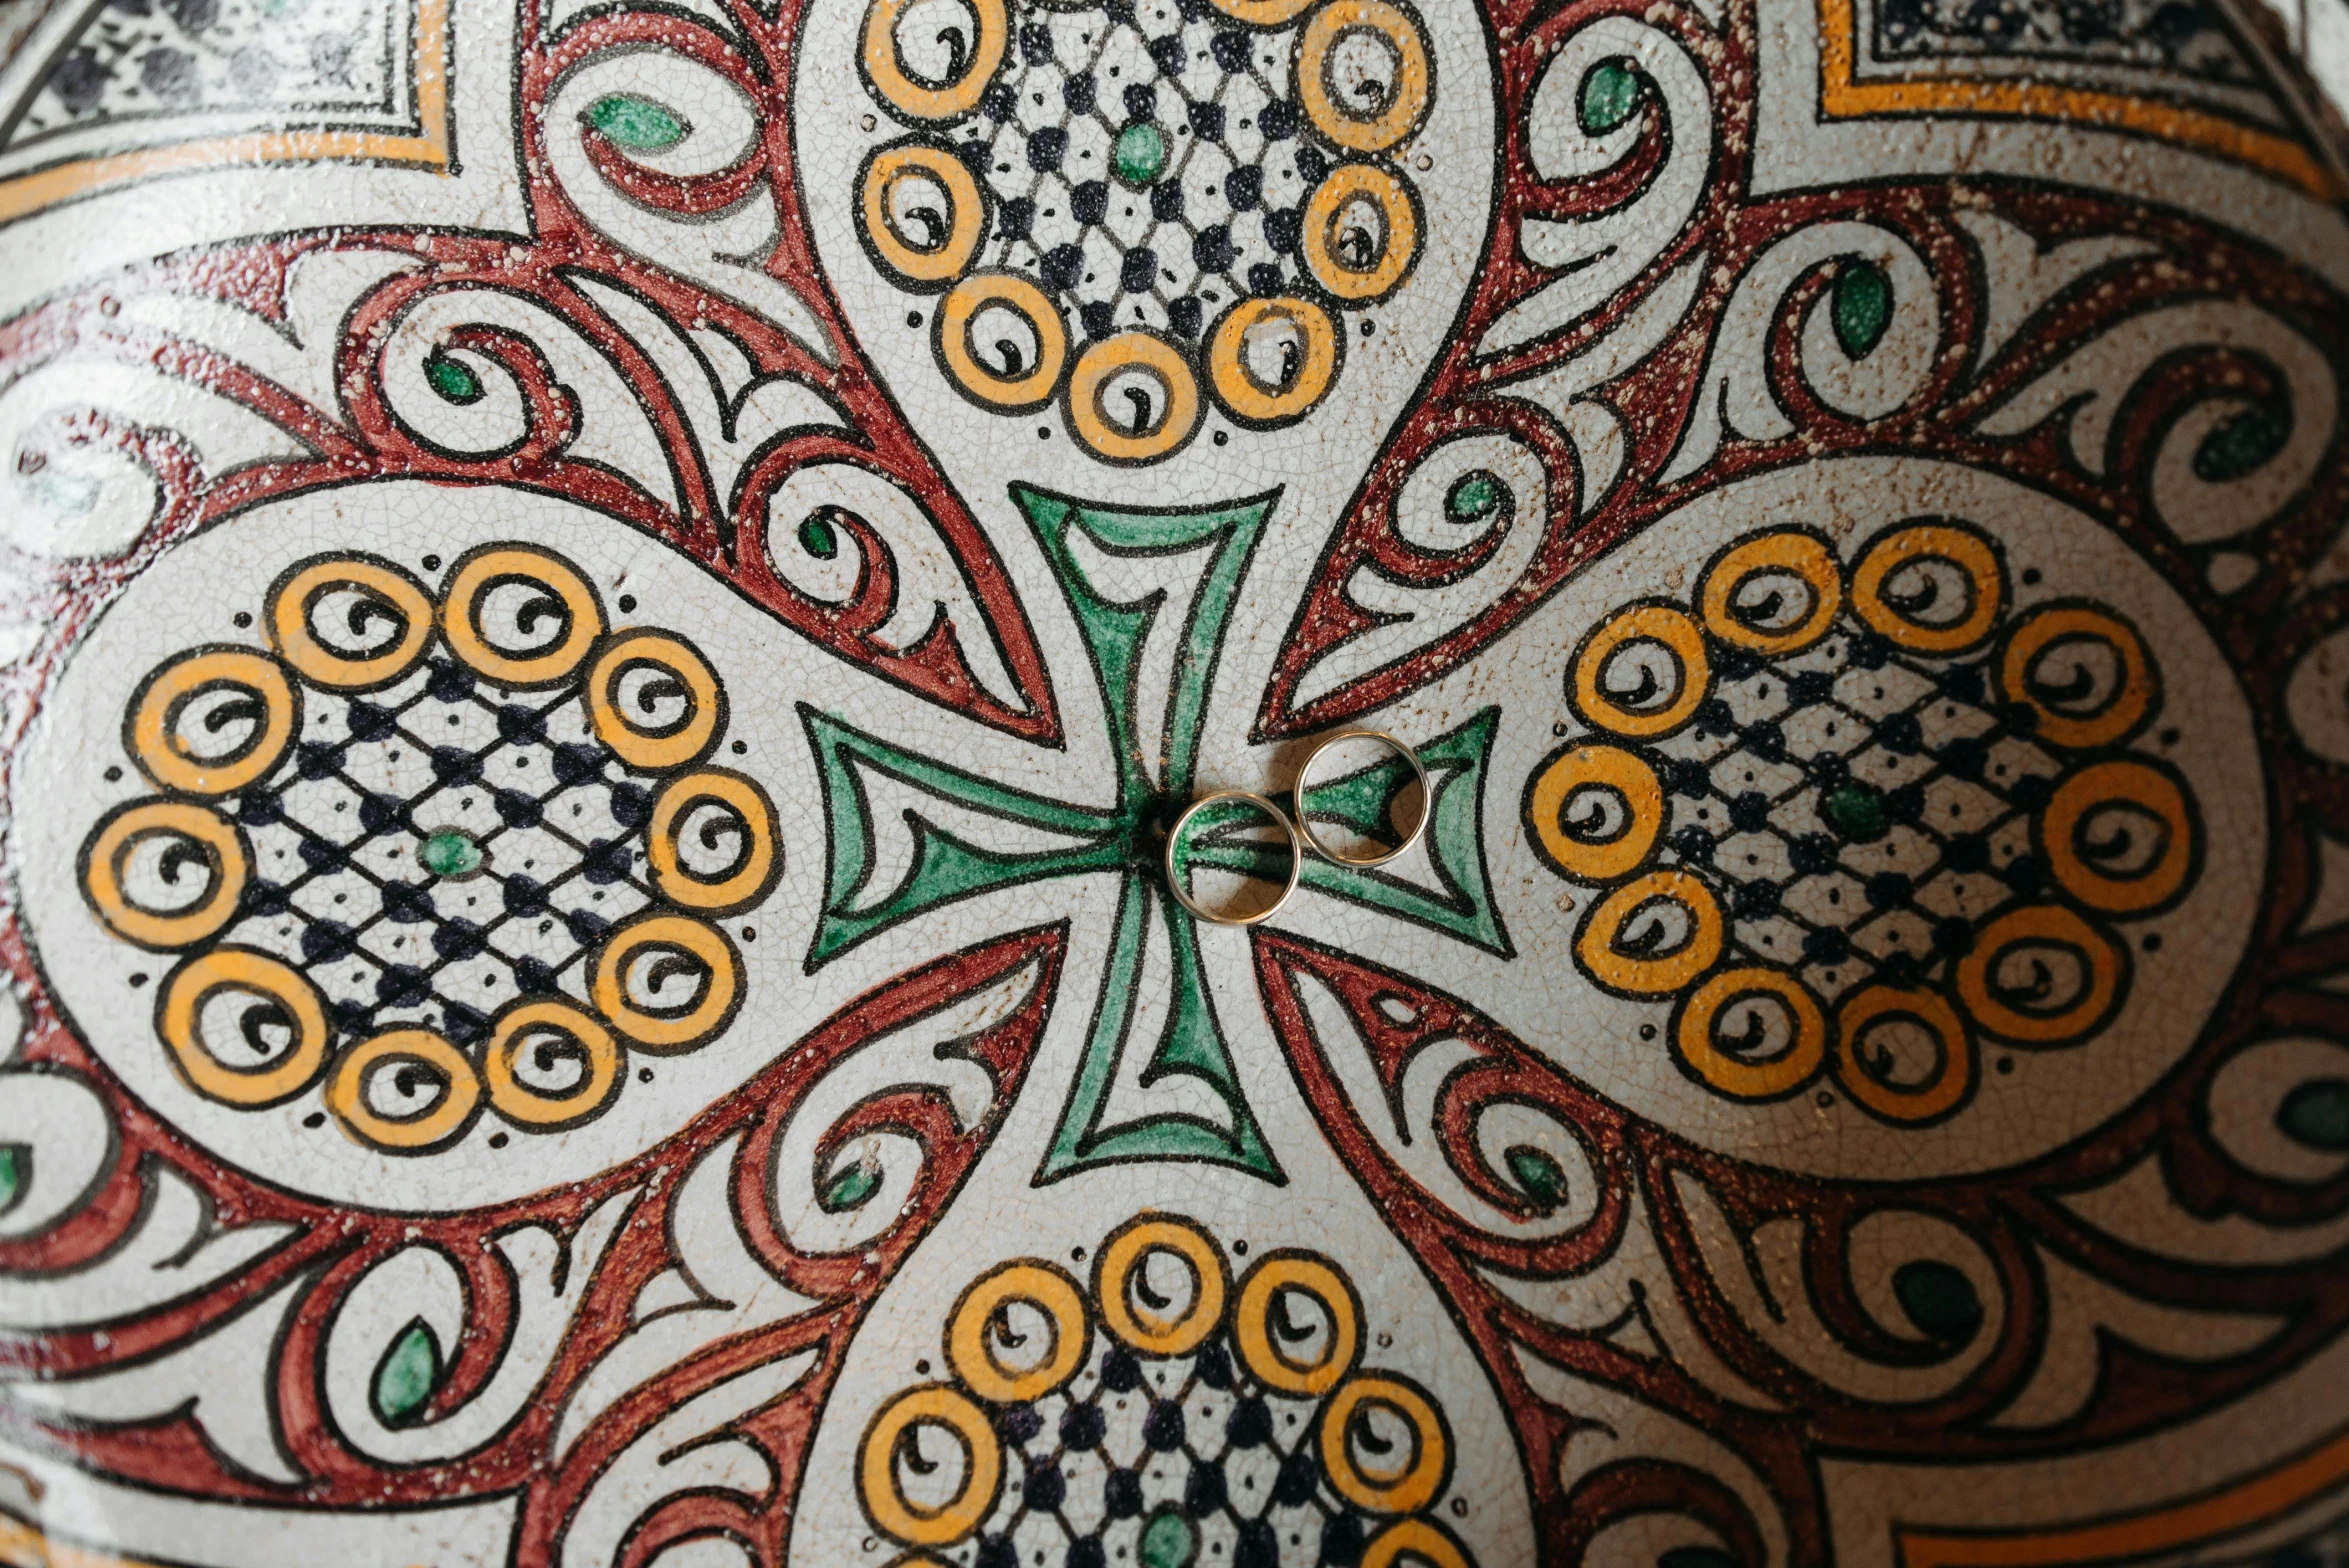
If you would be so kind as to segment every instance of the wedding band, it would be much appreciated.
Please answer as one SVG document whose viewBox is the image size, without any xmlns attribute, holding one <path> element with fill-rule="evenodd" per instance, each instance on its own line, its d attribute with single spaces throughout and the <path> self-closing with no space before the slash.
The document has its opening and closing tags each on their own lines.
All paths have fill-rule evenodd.
<svg viewBox="0 0 2349 1568">
<path fill-rule="evenodd" d="M 1366 729 L 1348 729 L 1329 736 L 1317 743 L 1300 764 L 1292 793 L 1296 809 L 1295 824 L 1306 842 L 1318 853 L 1333 862 L 1350 867 L 1375 866 L 1397 858 L 1416 844 L 1426 829 L 1432 810 L 1433 785 L 1415 750 L 1388 732 Z M 1335 743 L 1360 737 L 1381 742 L 1404 760 L 1415 775 L 1421 791 L 1420 814 L 1411 829 L 1394 848 L 1367 857 L 1348 855 L 1332 849 L 1315 834 L 1305 802 L 1310 770 L 1321 754 Z"/>
<path fill-rule="evenodd" d="M 1169 891 L 1181 906 L 1199 920 L 1218 925 L 1249 926 L 1260 923 L 1278 911 L 1296 890 L 1302 868 L 1303 848 L 1296 825 L 1272 801 L 1256 793 L 1235 789 L 1221 789 L 1196 797 L 1184 811 L 1167 835 L 1163 857 Z M 1176 851 L 1186 824 L 1206 806 L 1226 799 L 1245 801 L 1255 806 L 1280 827 L 1289 840 L 1291 868 L 1280 897 L 1261 910 L 1241 917 L 1212 912 L 1195 901 L 1185 890 L 1176 865 Z"/>
</svg>

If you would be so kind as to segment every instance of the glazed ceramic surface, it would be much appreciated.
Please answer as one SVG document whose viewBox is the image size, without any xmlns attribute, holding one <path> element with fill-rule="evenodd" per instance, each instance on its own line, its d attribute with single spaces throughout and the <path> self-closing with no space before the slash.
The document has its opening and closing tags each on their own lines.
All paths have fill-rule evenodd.
<svg viewBox="0 0 2349 1568">
<path fill-rule="evenodd" d="M 548 0 L 54 0 L 0 75 L 0 1561 L 14 1565 L 1282 1568 L 2014 1568 L 2339 1557 L 2349 1458 L 2349 181 L 2268 25 L 2198 0 Z M 1229 787 L 1376 855 L 1374 867 L 1300 853 L 1293 896 L 1253 928 L 1197 920 L 1170 893 L 1163 835 L 1193 799 Z M 1283 876 L 1280 841 L 1210 813 L 1176 871 L 1191 892 Z M 1297 790 L 1312 743 L 1349 727 L 1390 733 L 1409 757 L 1356 745 Z"/>
</svg>

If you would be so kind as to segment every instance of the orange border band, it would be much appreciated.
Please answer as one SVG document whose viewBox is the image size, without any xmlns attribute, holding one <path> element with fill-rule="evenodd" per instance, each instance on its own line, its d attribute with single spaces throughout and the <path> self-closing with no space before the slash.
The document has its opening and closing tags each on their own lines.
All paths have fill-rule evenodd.
<svg viewBox="0 0 2349 1568">
<path fill-rule="evenodd" d="M 367 161 L 446 169 L 450 164 L 448 0 L 421 0 L 417 10 L 414 90 L 421 135 L 325 130 L 260 131 L 79 159 L 0 181 L 0 225 L 82 196 L 149 177 L 235 164 Z"/>
<path fill-rule="evenodd" d="M 1917 77 L 1871 82 L 1858 81 L 1855 72 L 1855 18 L 1853 0 L 1818 0 L 1822 108 L 1828 117 L 1844 119 L 1886 114 L 2004 114 L 2123 130 L 2221 155 L 2269 171 L 2325 202 L 2349 197 L 2349 189 L 2311 150 L 2287 136 L 2254 128 L 2213 113 L 2107 91 L 2025 81 Z"/>
<path fill-rule="evenodd" d="M 2078 1527 L 2007 1533 L 1936 1533 L 1896 1527 L 1896 1545 L 1901 1568 L 2066 1568 L 2070 1565 L 2116 1562 L 2199 1545 L 2281 1518 L 2349 1478 L 2349 1432 L 2339 1433 L 2315 1447 L 2262 1473 L 2196 1499 Z"/>
</svg>

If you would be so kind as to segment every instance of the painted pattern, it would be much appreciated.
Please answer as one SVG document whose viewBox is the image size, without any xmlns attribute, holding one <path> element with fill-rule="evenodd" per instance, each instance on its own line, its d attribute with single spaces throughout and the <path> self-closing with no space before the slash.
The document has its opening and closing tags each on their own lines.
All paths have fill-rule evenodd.
<svg viewBox="0 0 2349 1568">
<path fill-rule="evenodd" d="M 2222 6 L 1575 0 L 702 0 L 671 6 L 76 1 L 51 7 L 0 79 L 0 639 L 8 829 L 0 851 L 0 1562 L 352 1564 L 1772 1568 L 2337 1561 L 2349 1486 L 2349 425 L 2349 181 L 2261 32 Z M 1196 924 L 1164 885 L 1163 835 L 1198 793 L 1234 786 L 1370 844 L 1426 832 L 1384 865 L 1306 859 L 1293 900 L 1253 930 Z M 1295 785 L 1312 742 L 1353 722 L 1409 742 L 1427 779 L 1392 757 Z M 1266 845 L 1211 818 L 1186 864 L 1225 881 L 1263 871 Z"/>
</svg>

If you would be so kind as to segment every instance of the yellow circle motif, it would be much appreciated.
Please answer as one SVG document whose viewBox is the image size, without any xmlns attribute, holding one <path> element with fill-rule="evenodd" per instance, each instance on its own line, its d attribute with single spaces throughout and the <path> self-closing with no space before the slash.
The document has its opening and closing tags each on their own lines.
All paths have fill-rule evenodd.
<svg viewBox="0 0 2349 1568">
<path fill-rule="evenodd" d="M 1371 1541 L 1360 1561 L 1359 1568 L 1398 1568 L 1406 1556 L 1423 1560 L 1435 1568 L 1470 1568 L 1469 1558 L 1463 1548 L 1439 1524 L 1423 1519 L 1403 1519 L 1392 1524 Z"/>
<path fill-rule="evenodd" d="M 915 1546 L 947 1546 L 973 1532 L 993 1508 L 1004 1468 L 1000 1442 L 984 1412 L 966 1396 L 948 1386 L 932 1384 L 907 1390 L 882 1409 L 864 1433 L 858 1475 L 860 1494 L 868 1515 L 885 1534 Z M 933 1510 L 906 1498 L 897 1480 L 896 1457 L 900 1441 L 916 1426 L 942 1427 L 952 1434 L 964 1449 L 966 1468 L 961 1487 L 950 1501 Z"/>
<path fill-rule="evenodd" d="M 1317 0 L 1212 0 L 1216 10 L 1246 25 L 1264 28 L 1272 28 L 1285 25 L 1310 8 Z"/>
<path fill-rule="evenodd" d="M 407 1154 L 423 1152 L 447 1142 L 467 1127 L 482 1097 L 482 1084 L 470 1059 L 447 1040 L 425 1028 L 401 1028 L 377 1035 L 346 1051 L 337 1063 L 324 1095 L 326 1106 L 357 1140 L 388 1152 Z M 412 1062 L 442 1079 L 446 1090 L 436 1104 L 414 1117 L 389 1117 L 377 1111 L 365 1101 L 368 1082 L 376 1073 Z"/>
<path fill-rule="evenodd" d="M 1840 562 L 1823 542 L 1809 534 L 1791 530 L 1749 539 L 1730 548 L 1709 566 L 1698 590 L 1698 602 L 1707 630 L 1732 645 L 1772 656 L 1791 654 L 1818 642 L 1831 628 L 1844 602 Z M 1799 578 L 1810 595 L 1811 608 L 1799 623 L 1780 631 L 1754 625 L 1737 615 L 1736 591 L 1745 583 L 1762 572 Z"/>
<path fill-rule="evenodd" d="M 284 667 L 266 655 L 242 649 L 215 648 L 190 651 L 159 668 L 145 680 L 133 702 L 125 743 L 142 770 L 162 788 L 197 795 L 225 795 L 260 780 L 277 764 L 298 728 L 301 704 L 298 690 L 288 679 Z M 187 751 L 179 735 L 179 722 L 188 704 L 198 698 L 233 690 L 259 703 L 260 711 L 247 742 L 234 753 L 218 758 L 202 758 Z"/>
<path fill-rule="evenodd" d="M 122 806 L 103 819 L 82 852 L 82 882 L 87 895 L 105 923 L 120 936 L 145 948 L 161 950 L 182 948 L 216 934 L 233 920 L 250 871 L 249 854 L 238 828 L 204 805 L 151 799 Z M 211 882 L 201 901 L 181 910 L 152 911 L 133 902 L 124 875 L 130 854 L 160 838 L 200 850 Z"/>
<path fill-rule="evenodd" d="M 1300 419 L 1322 399 L 1337 374 L 1342 339 L 1329 313 L 1310 301 L 1291 297 L 1247 299 L 1232 306 L 1211 333 L 1208 351 L 1210 386 L 1218 404 L 1235 421 L 1256 428 L 1272 428 Z M 1294 332 L 1297 347 L 1293 357 L 1284 351 L 1284 370 L 1277 384 L 1260 380 L 1250 359 L 1250 334 L 1285 327 Z"/>
<path fill-rule="evenodd" d="M 1886 1120 L 1906 1124 L 1928 1123 L 1958 1108 L 1973 1086 L 1976 1059 L 1969 1034 L 1947 1001 L 1935 991 L 1878 985 L 1856 992 L 1843 1003 L 1838 1015 L 1836 1074 L 1847 1093 L 1867 1109 Z M 1933 1035 L 1939 1059 L 1932 1077 L 1917 1085 L 1893 1085 L 1872 1074 L 1861 1058 L 1862 1038 L 1872 1024 L 1888 1018 L 1907 1018 Z"/>
<path fill-rule="evenodd" d="M 1614 746 L 1591 745 L 1560 752 L 1535 777 L 1528 792 L 1526 814 L 1540 848 L 1565 876 L 1582 882 L 1608 882 L 1636 870 L 1651 853 L 1666 821 L 1666 796 L 1652 766 L 1637 754 Z M 1595 789 L 1611 794 L 1619 803 L 1625 823 L 1610 839 L 1590 840 L 1574 837 L 1564 815 L 1579 793 Z"/>
<path fill-rule="evenodd" d="M 989 273 L 966 278 L 947 295 L 937 315 L 936 348 L 940 360 L 959 389 L 980 405 L 1003 412 L 1018 412 L 1044 406 L 1051 398 L 1066 364 L 1068 343 L 1066 325 L 1053 303 L 1034 283 L 1011 274 Z M 1015 372 L 984 361 L 972 339 L 974 324 L 990 307 L 1009 310 L 1028 323 L 1038 345 L 1034 363 Z"/>
<path fill-rule="evenodd" d="M 2071 909 L 2049 905 L 2013 910 L 1996 918 L 1976 936 L 1974 948 L 1955 966 L 1955 981 L 1960 1002 L 1975 1022 L 1992 1034 L 2020 1044 L 2054 1045 L 2085 1037 L 2106 1022 L 2120 999 L 2128 974 L 2126 954 L 2109 937 Z M 2077 955 L 2084 982 L 2075 1001 L 2055 1012 L 2025 1012 L 2000 997 L 1992 985 L 1993 967 L 2004 953 L 2020 945 L 2067 948 Z"/>
<path fill-rule="evenodd" d="M 442 605 L 441 633 L 459 659 L 476 672 L 505 685 L 523 687 L 550 685 L 568 677 L 602 635 L 604 623 L 601 605 L 588 581 L 573 566 L 552 553 L 524 546 L 494 546 L 475 551 L 458 562 L 450 577 Z M 479 620 L 482 600 L 495 588 L 517 584 L 540 590 L 560 603 L 566 622 L 560 642 L 541 652 L 518 655 L 503 653 L 488 641 Z"/>
<path fill-rule="evenodd" d="M 1773 968 L 1753 967 L 1725 971 L 1709 978 L 1684 1002 L 1673 1034 L 1680 1059 L 1710 1088 L 1732 1099 L 1755 1101 L 1774 1099 L 1796 1091 L 1812 1078 L 1826 1058 L 1828 1028 L 1821 1004 L 1795 975 Z M 1767 1060 L 1753 1061 L 1721 1049 L 1713 1029 L 1723 1011 L 1743 999 L 1764 996 L 1773 998 L 1786 1010 L 1793 1037 L 1785 1051 Z"/>
<path fill-rule="evenodd" d="M 1040 1398 L 1063 1385 L 1084 1363 L 1089 1343 L 1089 1327 L 1083 1299 L 1075 1282 L 1053 1264 L 1015 1261 L 998 1268 L 968 1287 L 955 1309 L 945 1342 L 949 1361 L 962 1383 L 983 1399 L 996 1403 L 1026 1402 Z M 1038 1364 L 1024 1371 L 1002 1365 L 988 1337 L 997 1315 L 1014 1301 L 1034 1306 L 1048 1319 L 1052 1340 L 1049 1352 Z"/>
<path fill-rule="evenodd" d="M 1658 604 L 1631 605 L 1617 612 L 1587 637 L 1575 657 L 1569 692 L 1575 711 L 1591 725 L 1633 738 L 1656 738 L 1675 730 L 1692 718 L 1709 691 L 1710 669 L 1703 634 L 1693 619 L 1676 607 Z M 1673 661 L 1676 683 L 1663 707 L 1642 710 L 1626 706 L 1600 684 L 1613 655 L 1635 643 L 1654 645 Z"/>
<path fill-rule="evenodd" d="M 1262 1257 L 1242 1280 L 1234 1309 L 1233 1340 L 1245 1365 L 1257 1380 L 1279 1393 L 1316 1398 L 1338 1384 L 1354 1367 L 1361 1353 L 1360 1306 L 1347 1279 L 1323 1259 L 1309 1253 L 1282 1250 Z M 1281 1343 L 1280 1327 L 1272 1322 L 1278 1294 L 1298 1290 L 1318 1300 L 1328 1321 L 1327 1339 L 1320 1355 L 1310 1362 L 1294 1360 Z"/>
<path fill-rule="evenodd" d="M 508 1120 L 532 1128 L 550 1129 L 581 1120 L 600 1108 L 618 1085 L 621 1055 L 618 1045 L 601 1022 L 565 1000 L 533 1000 L 511 1006 L 499 1015 L 484 1054 L 482 1070 L 491 1107 Z M 567 1094 L 549 1095 L 521 1080 L 516 1073 L 516 1058 L 539 1032 L 556 1032 L 568 1037 L 585 1054 L 587 1070 L 581 1085 Z"/>
<path fill-rule="evenodd" d="M 271 590 L 267 624 L 278 655 L 307 680 L 348 693 L 388 684 L 412 670 L 432 639 L 432 598 L 415 578 L 387 561 L 374 561 L 367 556 L 340 556 L 291 570 Z M 310 606 L 328 589 L 347 589 L 381 612 L 399 619 L 399 641 L 381 652 L 353 657 L 318 640 L 310 629 Z"/>
<path fill-rule="evenodd" d="M 190 959 L 167 977 L 157 1001 L 157 1030 L 183 1078 L 199 1095 L 248 1110 L 287 1101 L 308 1087 L 324 1063 L 330 1033 L 322 1002 L 312 984 L 298 972 L 264 953 L 225 946 Z M 231 1067 L 203 1045 L 202 1008 L 222 989 L 254 993 L 276 1007 L 293 1037 L 288 1049 L 274 1065 L 252 1072 Z"/>
<path fill-rule="evenodd" d="M 1228 1286 L 1224 1258 L 1212 1240 L 1196 1226 L 1183 1220 L 1145 1217 L 1126 1225 L 1105 1243 L 1096 1266 L 1094 1292 L 1108 1330 L 1127 1345 L 1146 1354 L 1171 1357 L 1187 1354 L 1210 1334 L 1222 1317 Z M 1187 1306 L 1169 1317 L 1134 1302 L 1130 1288 L 1134 1271 L 1154 1253 L 1173 1253 L 1184 1261 L 1194 1281 L 1193 1297 Z"/>
<path fill-rule="evenodd" d="M 1338 145 L 1360 153 L 1383 152 L 1405 139 L 1419 127 L 1431 99 L 1432 69 L 1426 41 L 1414 16 L 1386 0 L 1331 0 L 1308 20 L 1297 45 L 1295 86 L 1298 102 L 1313 125 Z M 1386 53 L 1393 73 L 1389 92 L 1375 115 L 1358 114 L 1346 85 L 1336 80 L 1336 52 L 1344 42 L 1363 33 L 1372 36 Z"/>
<path fill-rule="evenodd" d="M 977 106 L 988 84 L 1002 63 L 1007 49 L 1008 27 L 1005 0 L 966 0 L 975 20 L 975 34 L 961 74 L 952 81 L 930 87 L 912 76 L 901 62 L 896 35 L 897 22 L 917 0 L 873 0 L 863 32 L 861 60 L 870 87 L 894 110 L 908 119 L 933 123 L 955 119 Z"/>
<path fill-rule="evenodd" d="M 1331 169 L 1307 200 L 1300 224 L 1300 255 L 1317 285 L 1342 301 L 1359 305 L 1383 298 L 1402 282 L 1415 263 L 1419 242 L 1418 212 L 1406 184 L 1396 175 L 1372 163 L 1346 163 Z M 1358 200 L 1367 200 L 1378 208 L 1383 233 L 1368 260 L 1349 253 L 1359 229 L 1345 222 L 1345 216 Z"/>
<path fill-rule="evenodd" d="M 2149 713 L 2158 694 L 2159 678 L 2135 629 L 2108 612 L 2079 606 L 2051 606 L 2034 612 L 2014 628 L 2000 662 L 2000 684 L 2007 699 L 2030 706 L 2038 720 L 2035 737 L 2070 749 L 2086 749 L 2114 743 L 2134 731 Z M 2053 707 L 2031 686 L 2031 668 L 2044 653 L 2064 643 L 2097 643 L 2110 651 L 2118 666 L 2115 688 L 2106 702 L 2092 714 L 2069 713 Z"/>
<path fill-rule="evenodd" d="M 1072 431 L 1081 444 L 1110 462 L 1136 464 L 1153 462 L 1179 449 L 1195 431 L 1201 412 L 1201 398 L 1195 373 L 1180 351 L 1156 335 L 1137 330 L 1124 332 L 1090 345 L 1078 356 L 1066 393 L 1066 413 Z M 1125 412 L 1109 407 L 1118 379 L 1140 374 L 1159 386 L 1159 416 L 1153 424 L 1119 423 Z"/>
<path fill-rule="evenodd" d="M 2090 765 L 2061 780 L 2049 799 L 2037 823 L 2037 839 L 2051 871 L 2065 891 L 2094 909 L 2114 914 L 2143 915 L 2164 906 L 2184 890 L 2198 858 L 2198 835 L 2191 804 L 2181 784 L 2167 772 L 2141 760 L 2114 760 Z M 2097 816 L 2120 809 L 2151 820 L 2157 827 L 2152 859 L 2134 872 L 2119 876 L 2088 861 L 2082 840 L 2095 834 Z M 2141 827 L 2132 832 L 2108 829 L 2105 842 L 2131 848 L 2144 832 Z"/>
<path fill-rule="evenodd" d="M 1989 634 L 2005 610 L 2006 590 L 2003 566 L 1991 545 L 1972 529 L 1955 525 L 1919 523 L 1898 527 L 1873 540 L 1851 576 L 1851 597 L 1854 610 L 1868 626 L 1903 649 L 1932 654 L 1953 654 L 1972 647 Z M 1967 598 L 1960 619 L 1928 622 L 1913 613 L 1941 607 L 1938 584 L 1931 605 L 1916 598 L 1905 603 L 1887 591 L 1887 581 L 1904 568 L 1922 562 L 1938 562 L 1960 574 Z"/>
<path fill-rule="evenodd" d="M 636 921 L 613 934 L 595 959 L 590 993 L 597 1012 L 638 1046 L 653 1050 L 680 1050 L 699 1044 L 720 1029 L 732 1014 L 741 990 L 740 963 L 734 949 L 720 931 L 698 920 L 676 915 L 653 915 Z M 684 1007 L 655 1009 L 638 1005 L 628 994 L 628 971 L 632 962 L 647 950 L 661 948 L 681 952 L 698 961 L 706 978 L 695 998 Z"/>
<path fill-rule="evenodd" d="M 265 616 L 277 654 L 304 678 L 334 690 L 365 690 L 399 679 L 422 657 L 433 631 L 433 604 L 425 588 L 406 572 L 390 563 L 353 555 L 317 561 L 293 570 L 272 588 Z M 398 640 L 382 652 L 352 657 L 318 640 L 311 627 L 310 610 L 319 594 L 340 588 L 358 595 L 379 612 L 389 612 L 402 625 Z"/>
<path fill-rule="evenodd" d="M 590 670 L 585 690 L 591 723 L 597 737 L 627 765 L 646 771 L 659 772 L 685 766 L 699 759 L 716 740 L 727 706 L 714 672 L 691 644 L 669 633 L 639 630 L 619 633 L 603 646 Z M 682 701 L 682 712 L 675 720 L 657 723 L 630 710 L 626 694 L 619 689 L 622 678 L 648 669 Z"/>
<path fill-rule="evenodd" d="M 1372 1513 L 1399 1514 L 1414 1512 L 1430 1503 L 1442 1489 L 1451 1458 L 1447 1436 L 1437 1411 L 1421 1391 L 1396 1376 L 1364 1375 L 1346 1382 L 1324 1408 L 1319 1428 L 1319 1449 L 1333 1488 L 1349 1501 Z M 1394 1463 L 1368 1466 L 1356 1461 L 1348 1430 L 1370 1408 L 1380 1408 L 1400 1417 L 1411 1429 L 1411 1441 L 1399 1446 Z"/>
<path fill-rule="evenodd" d="M 681 776 L 669 782 L 655 799 L 649 818 L 647 850 L 656 889 L 673 903 L 705 913 L 725 915 L 749 907 L 766 894 L 778 869 L 774 808 L 763 790 L 746 776 L 726 770 L 709 769 Z M 679 842 L 686 813 L 703 803 L 716 803 L 738 820 L 745 845 L 731 869 L 713 880 L 700 876 L 680 861 Z"/>
<path fill-rule="evenodd" d="M 986 211 L 984 195 L 967 165 L 949 149 L 922 143 L 906 143 L 877 150 L 868 160 L 862 177 L 860 207 L 864 233 L 877 257 L 908 288 L 944 285 L 963 273 L 985 237 Z M 910 180 L 926 181 L 941 190 L 946 208 L 943 234 L 928 235 L 919 243 L 900 229 L 893 200 L 900 186 Z"/>
<path fill-rule="evenodd" d="M 1687 986 L 1718 960 L 1724 940 L 1724 920 L 1716 897 L 1702 881 L 1684 870 L 1656 870 L 1618 887 L 1593 906 L 1576 938 L 1576 952 L 1587 972 L 1599 985 L 1622 994 L 1640 997 L 1672 995 Z M 1659 954 L 1620 946 L 1623 930 L 1635 916 L 1657 904 L 1669 904 L 1681 910 L 1688 928 L 1677 945 Z"/>
</svg>

